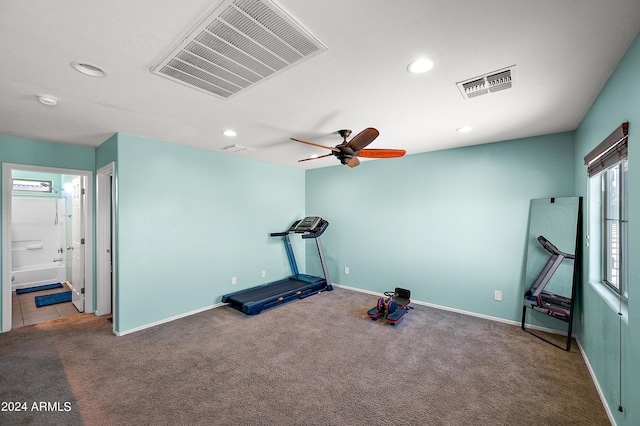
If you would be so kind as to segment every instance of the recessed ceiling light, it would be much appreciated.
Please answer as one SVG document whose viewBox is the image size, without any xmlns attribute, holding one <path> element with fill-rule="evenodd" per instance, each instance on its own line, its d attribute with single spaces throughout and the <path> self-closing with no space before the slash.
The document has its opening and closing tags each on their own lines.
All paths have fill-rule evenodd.
<svg viewBox="0 0 640 426">
<path fill-rule="evenodd" d="M 225 130 L 222 134 L 228 137 L 233 137 L 237 136 L 237 133 L 235 131 L 231 130 Z"/>
<path fill-rule="evenodd" d="M 461 133 L 469 132 L 473 130 L 474 129 L 470 126 L 464 126 L 457 129 L 456 130 Z"/>
<path fill-rule="evenodd" d="M 106 72 L 101 68 L 95 65 L 79 62 L 72 62 L 71 65 L 77 71 L 89 76 L 96 77 L 102 77 L 106 76 Z"/>
<path fill-rule="evenodd" d="M 36 95 L 37 100 L 42 104 L 48 106 L 56 106 L 58 102 L 58 100 L 56 97 L 48 95 Z"/>
<path fill-rule="evenodd" d="M 433 61 L 427 58 L 420 58 L 412 62 L 407 66 L 407 70 L 412 73 L 423 73 L 428 71 L 433 68 L 434 64 Z"/>
</svg>

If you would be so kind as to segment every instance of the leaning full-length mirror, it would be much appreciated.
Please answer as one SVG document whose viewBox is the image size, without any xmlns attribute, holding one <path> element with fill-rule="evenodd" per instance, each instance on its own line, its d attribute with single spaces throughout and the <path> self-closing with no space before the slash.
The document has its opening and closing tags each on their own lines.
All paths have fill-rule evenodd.
<svg viewBox="0 0 640 426">
<path fill-rule="evenodd" d="M 581 258 L 581 197 L 557 197 L 531 200 L 527 244 L 526 264 L 524 282 L 524 300 L 522 320 L 522 327 L 526 332 L 525 324 L 566 332 L 567 336 L 566 350 L 570 349 L 571 326 L 576 286 L 580 272 Z"/>
</svg>

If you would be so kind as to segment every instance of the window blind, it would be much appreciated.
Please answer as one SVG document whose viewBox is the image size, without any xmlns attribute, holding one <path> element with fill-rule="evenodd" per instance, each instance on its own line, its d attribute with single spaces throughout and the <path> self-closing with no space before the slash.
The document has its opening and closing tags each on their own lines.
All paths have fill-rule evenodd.
<svg viewBox="0 0 640 426">
<path fill-rule="evenodd" d="M 588 177 L 592 177 L 605 170 L 623 159 L 627 158 L 628 152 L 628 132 L 629 122 L 623 123 L 615 130 L 602 142 L 594 149 L 583 158 L 587 166 Z"/>
</svg>

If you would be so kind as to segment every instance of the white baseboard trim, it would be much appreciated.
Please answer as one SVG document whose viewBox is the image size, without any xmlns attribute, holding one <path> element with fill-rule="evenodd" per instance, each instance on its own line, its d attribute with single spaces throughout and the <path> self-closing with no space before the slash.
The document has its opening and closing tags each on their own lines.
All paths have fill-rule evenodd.
<svg viewBox="0 0 640 426">
<path fill-rule="evenodd" d="M 613 426 L 616 426 L 617 424 L 612 413 L 597 379 L 596 375 L 591 366 L 588 358 L 583 348 L 579 339 L 576 339 L 577 344 L 590 376 L 600 398 L 601 402 L 610 421 Z"/>
<path fill-rule="evenodd" d="M 219 303 L 212 305 L 192 311 L 181 314 L 161 320 L 131 329 L 125 331 L 119 332 L 114 331 L 114 334 L 119 337 L 153 327 L 179 319 L 203 312 L 209 310 L 223 306 L 227 306 L 227 303 Z"/>
<path fill-rule="evenodd" d="M 419 305 L 466 315 L 517 326 L 521 327 L 521 322 L 501 318 L 477 313 L 473 312 L 431 303 L 412 299 L 411 304 Z M 332 285 L 336 287 L 358 292 L 364 293 L 380 297 L 384 297 L 385 294 L 334 283 Z M 566 335 L 565 331 L 528 324 L 526 328 L 558 335 Z"/>
<path fill-rule="evenodd" d="M 344 289 L 353 291 L 367 294 L 380 297 L 382 297 L 385 295 L 382 293 L 376 292 L 348 286 L 334 283 L 332 283 L 332 286 Z"/>
<path fill-rule="evenodd" d="M 425 306 L 433 308 L 462 314 L 480 318 L 512 325 L 521 326 L 520 322 L 477 313 L 421 301 L 412 299 L 411 303 L 417 305 Z M 113 332 L 117 336 L 121 336 L 139 331 L 162 324 L 212 309 L 227 305 L 227 303 L 218 303 L 200 309 L 181 314 L 151 323 L 128 330 L 120 332 Z M 348 290 L 367 294 L 379 297 L 384 297 L 383 293 L 358 288 L 335 283 L 332 283 L 332 286 Z M 527 324 L 527 328 L 533 329 L 539 331 L 563 335 L 564 331 Z"/>
</svg>

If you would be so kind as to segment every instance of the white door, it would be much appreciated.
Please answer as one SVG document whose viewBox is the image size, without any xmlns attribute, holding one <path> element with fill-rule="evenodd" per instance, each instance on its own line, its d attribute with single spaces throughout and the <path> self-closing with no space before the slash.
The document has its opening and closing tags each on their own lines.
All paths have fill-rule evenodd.
<svg viewBox="0 0 640 426">
<path fill-rule="evenodd" d="M 97 208 L 96 213 L 96 275 L 97 283 L 96 306 L 96 315 L 107 315 L 113 313 L 112 320 L 115 320 L 115 286 L 114 263 L 115 255 L 113 251 L 113 240 L 115 198 L 112 193 L 114 189 L 112 180 L 115 164 L 111 163 L 97 171 L 96 177 L 97 183 L 96 203 Z"/>
<path fill-rule="evenodd" d="M 83 210 L 84 192 L 82 184 L 82 177 L 75 177 L 72 182 L 73 187 L 72 200 L 72 247 L 72 266 L 71 270 L 72 302 L 80 312 L 84 312 L 84 295 L 85 291 L 84 274 L 85 249 L 83 232 L 84 228 L 84 214 Z"/>
</svg>

